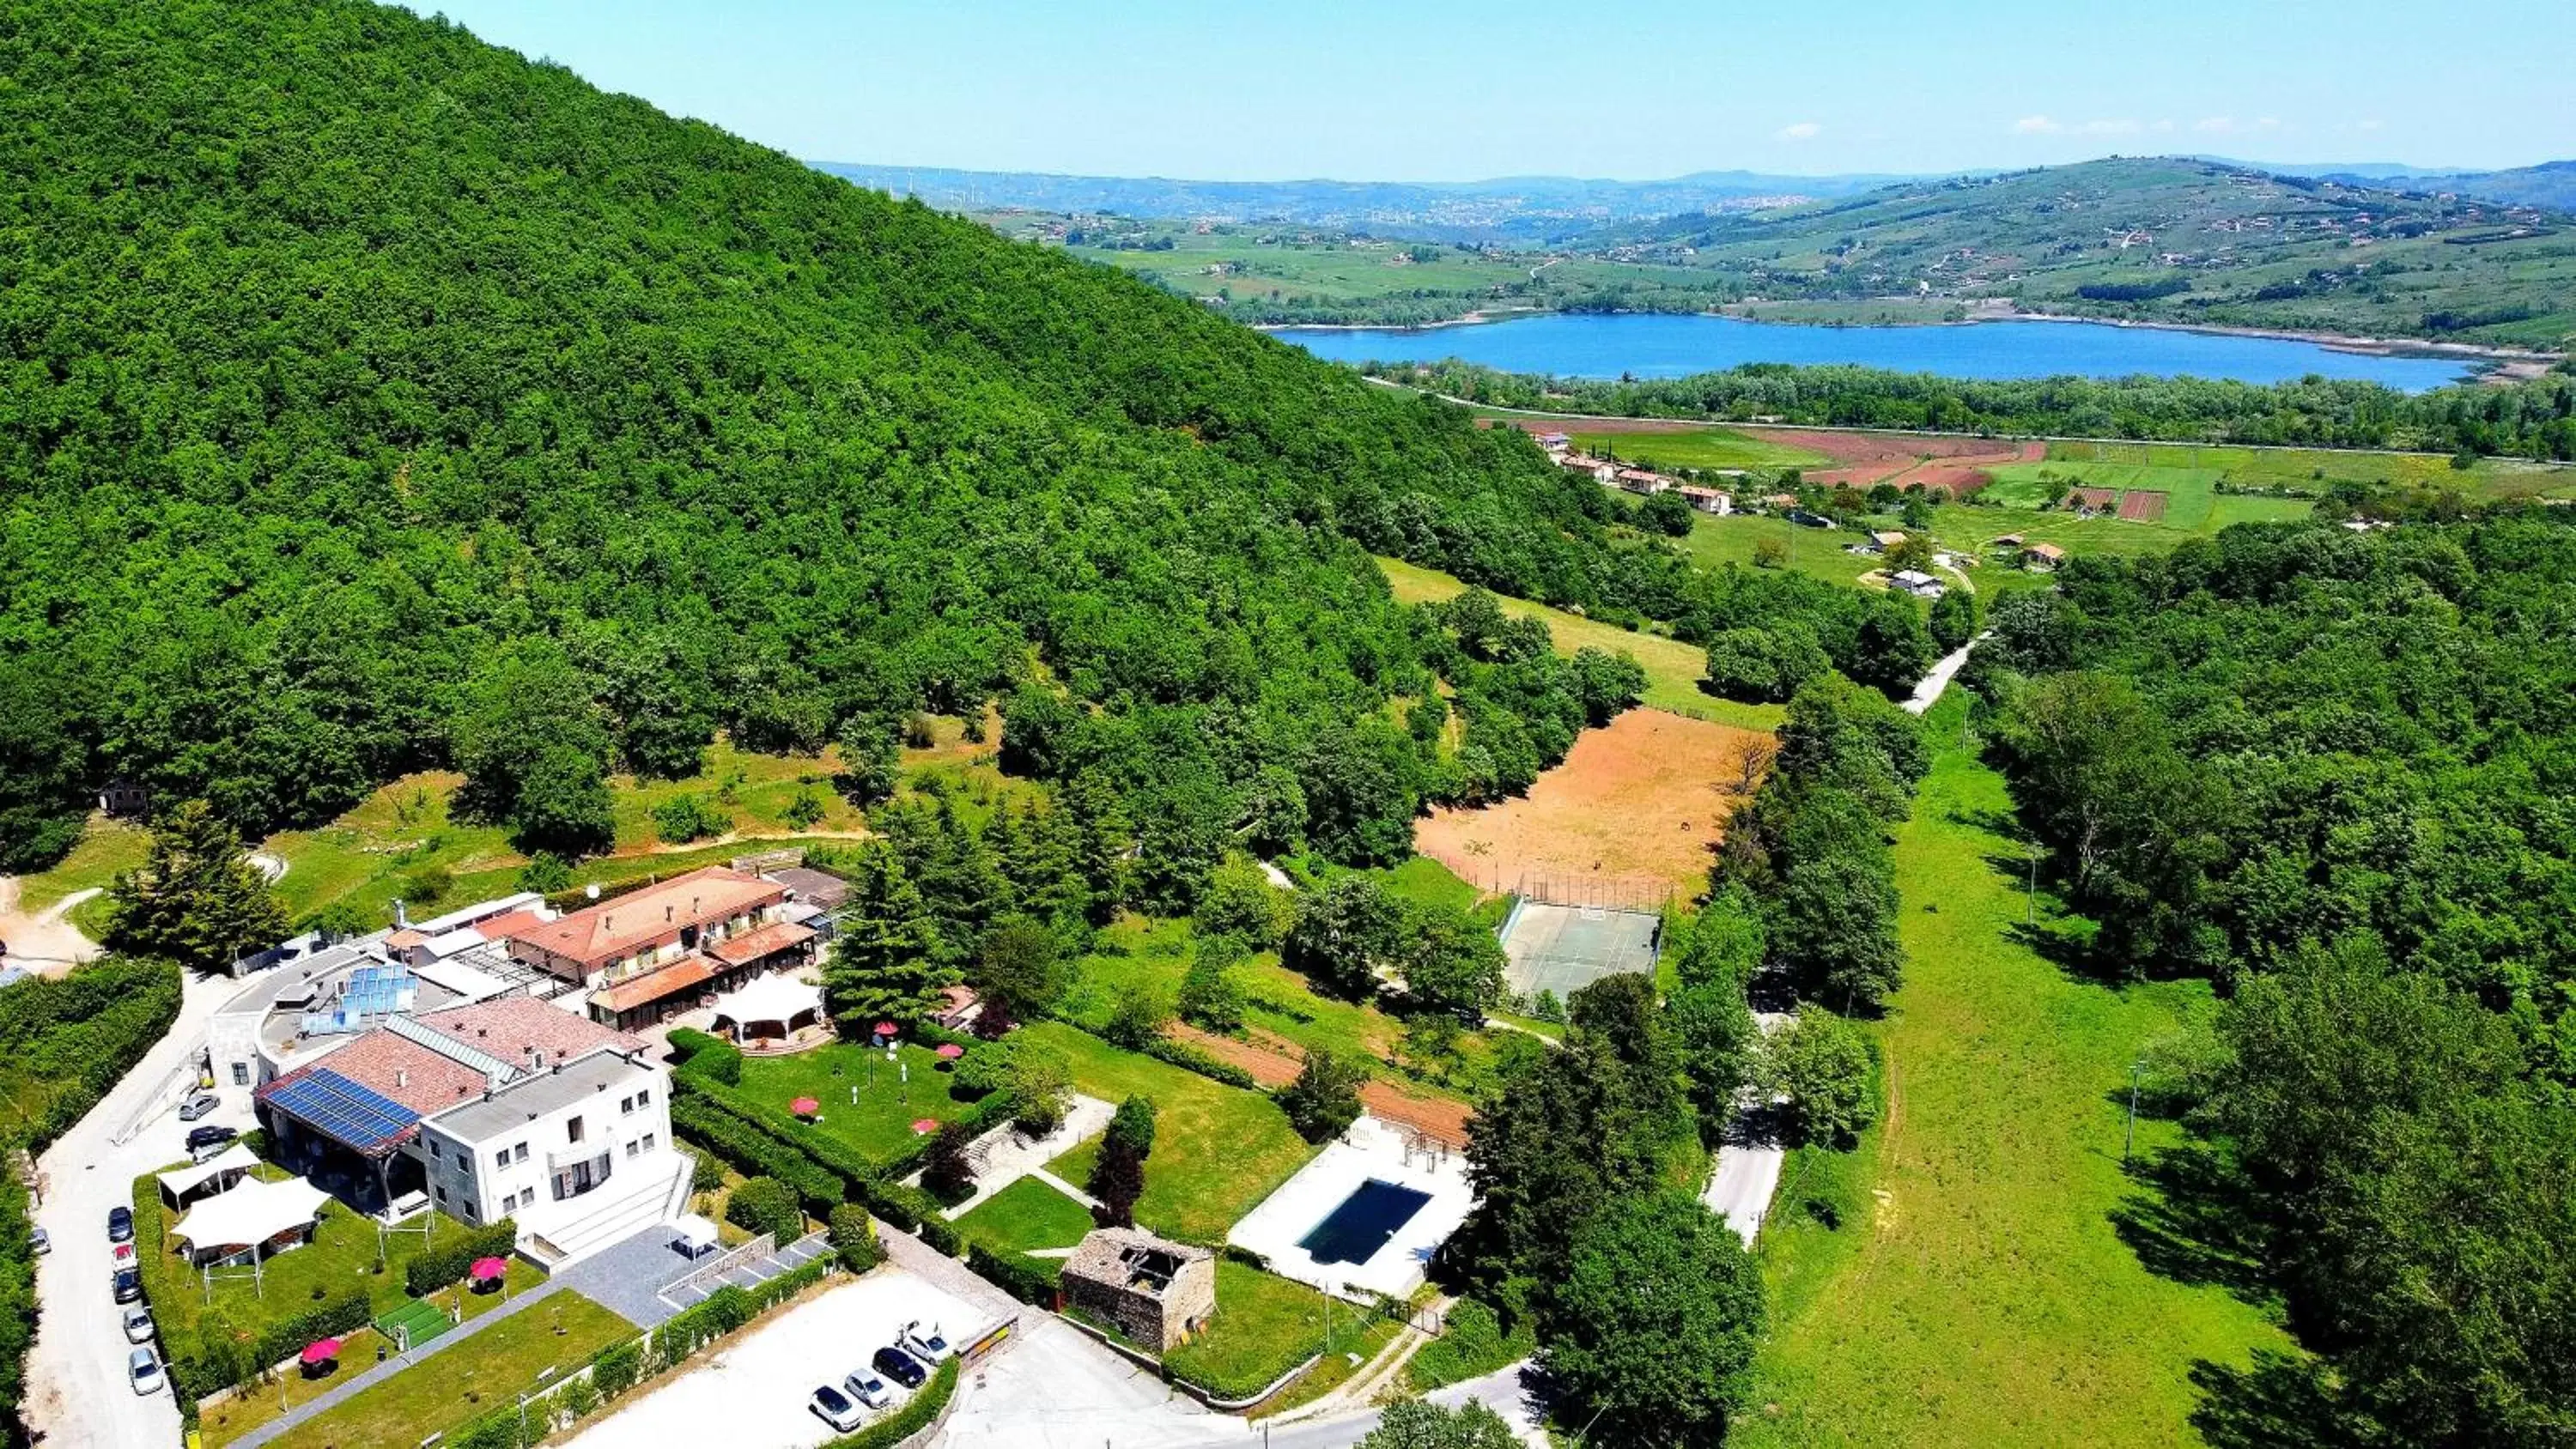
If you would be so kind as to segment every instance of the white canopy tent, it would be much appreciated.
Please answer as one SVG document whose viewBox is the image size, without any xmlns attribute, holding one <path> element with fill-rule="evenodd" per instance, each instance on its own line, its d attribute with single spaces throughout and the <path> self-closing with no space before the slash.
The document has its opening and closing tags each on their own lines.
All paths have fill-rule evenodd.
<svg viewBox="0 0 2576 1449">
<path fill-rule="evenodd" d="M 719 1241 L 719 1231 L 715 1224 L 703 1216 L 694 1213 L 681 1216 L 672 1223 L 675 1244 L 685 1255 L 693 1258 L 716 1247 Z"/>
<path fill-rule="evenodd" d="M 820 1020 L 822 1009 L 821 987 L 786 976 L 774 975 L 757 978 L 718 998 L 714 1006 L 715 1024 L 720 1028 L 730 1022 L 735 1041 L 739 1042 L 750 1029 L 775 1025 L 775 1035 L 786 1036 L 798 1029 L 800 1017 L 809 1024 Z"/>
<path fill-rule="evenodd" d="M 259 1159 L 246 1147 L 237 1141 L 215 1157 L 204 1162 L 156 1174 L 164 1200 L 174 1208 L 185 1206 L 190 1199 L 210 1187 L 214 1195 L 226 1192 L 258 1165 Z"/>
<path fill-rule="evenodd" d="M 250 1251 L 255 1263 L 266 1255 L 263 1250 L 278 1238 L 313 1226 L 330 1195 L 300 1177 L 275 1184 L 248 1178 L 233 1189 L 202 1201 L 168 1231 L 171 1238 L 185 1243 L 192 1262 L 200 1264 Z"/>
</svg>

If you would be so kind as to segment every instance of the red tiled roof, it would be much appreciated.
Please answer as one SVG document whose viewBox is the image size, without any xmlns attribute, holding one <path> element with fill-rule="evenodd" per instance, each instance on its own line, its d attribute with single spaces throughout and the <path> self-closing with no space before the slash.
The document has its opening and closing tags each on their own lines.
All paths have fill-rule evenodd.
<svg viewBox="0 0 2576 1449">
<path fill-rule="evenodd" d="M 510 932 L 510 938 L 593 968 L 608 959 L 676 938 L 683 928 L 729 917 L 746 909 L 784 900 L 784 887 L 719 866 L 708 866 L 565 916 L 556 921 Z"/>
<path fill-rule="evenodd" d="M 536 998 L 511 996 L 419 1015 L 417 1022 L 513 1064 L 526 1065 L 532 1052 L 543 1052 L 549 1061 L 566 1061 L 603 1049 L 643 1052 L 648 1046 L 641 1039 L 605 1026 Z"/>
<path fill-rule="evenodd" d="M 776 922 L 707 946 L 707 953 L 729 965 L 742 966 L 802 944 L 818 934 L 802 924 Z"/>
<path fill-rule="evenodd" d="M 279 1089 L 318 1070 L 327 1069 L 425 1116 L 480 1095 L 488 1084 L 483 1073 L 379 1027 L 320 1058 L 283 1075 L 260 1089 L 255 1095 L 265 1102 Z"/>
<path fill-rule="evenodd" d="M 545 918 L 533 910 L 521 909 L 507 912 L 473 924 L 473 928 L 488 941 L 502 941 L 514 934 L 546 923 Z"/>
<path fill-rule="evenodd" d="M 623 1011 L 661 999 L 712 979 L 717 973 L 716 963 L 703 956 L 692 955 L 672 964 L 594 992 L 590 999 L 592 1006 L 611 1011 Z"/>
</svg>

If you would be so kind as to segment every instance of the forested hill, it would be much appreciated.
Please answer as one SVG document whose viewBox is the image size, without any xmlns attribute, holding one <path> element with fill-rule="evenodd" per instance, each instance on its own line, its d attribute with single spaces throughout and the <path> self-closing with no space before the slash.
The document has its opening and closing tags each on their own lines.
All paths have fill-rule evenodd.
<svg viewBox="0 0 2576 1449">
<path fill-rule="evenodd" d="M 2362 336 L 2412 336 L 2565 349 L 2576 336 L 2576 218 L 2535 204 L 2409 193 L 2183 158 L 2117 158 L 1999 175 L 1906 183 L 1835 201 L 1769 211 L 1673 218 L 1606 229 L 1579 242 L 1587 251 L 1628 260 L 1678 263 L 1731 276 L 1753 297 L 2008 297 L 2028 309 L 2182 322 L 2304 329 Z"/>
<path fill-rule="evenodd" d="M 918 709 L 959 710 L 1035 677 L 1100 707 L 1066 769 L 1097 761 L 1132 800 L 1184 789 L 1221 817 L 1260 768 L 1356 757 L 1358 783 L 1315 804 L 1319 834 L 1349 840 L 1350 815 L 1409 816 L 1418 782 L 1379 771 L 1377 714 L 1391 694 L 1429 691 L 1416 625 L 1392 604 L 1367 552 L 1400 553 L 1515 593 L 1581 603 L 1674 565 L 1603 543 L 1596 490 L 1563 482 L 1524 441 L 1383 390 L 1135 281 L 870 192 L 403 11 L 340 0 L 17 0 L 0 7 L 0 224 L 8 379 L 0 404 L 0 868 L 58 854 L 99 782 L 125 775 L 171 799 L 202 795 L 250 832 L 328 818 L 398 771 L 457 761 L 488 808 L 573 846 L 604 827 L 603 769 L 684 772 L 718 727 L 750 747 L 811 749 Z M 1512 706 L 1523 720 L 1566 711 L 1549 697 Z"/>
</svg>

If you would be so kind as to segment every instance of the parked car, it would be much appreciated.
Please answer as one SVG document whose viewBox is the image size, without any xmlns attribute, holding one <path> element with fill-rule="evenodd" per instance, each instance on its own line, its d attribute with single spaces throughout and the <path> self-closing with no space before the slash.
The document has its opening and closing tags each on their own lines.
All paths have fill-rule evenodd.
<svg viewBox="0 0 2576 1449">
<path fill-rule="evenodd" d="M 212 1147 L 224 1147 L 235 1141 L 240 1135 L 236 1128 L 215 1124 L 208 1124 L 192 1128 L 186 1138 L 186 1146 L 193 1153 Z"/>
<path fill-rule="evenodd" d="M 43 1255 L 50 1252 L 50 1235 L 44 1227 L 36 1227 L 31 1230 L 30 1240 L 32 1251 L 37 1255 Z"/>
<path fill-rule="evenodd" d="M 107 1218 L 107 1232 L 110 1243 L 128 1243 L 134 1236 L 134 1223 L 132 1209 L 124 1204 L 111 1208 Z"/>
<path fill-rule="evenodd" d="M 860 1405 L 829 1384 L 815 1388 L 810 1398 L 808 1407 L 835 1431 L 841 1433 L 853 1432 L 865 1422 L 866 1414 Z"/>
<path fill-rule="evenodd" d="M 112 1244 L 112 1265 L 118 1267 L 130 1266 L 135 1263 L 136 1253 L 134 1242 L 128 1241 Z"/>
<path fill-rule="evenodd" d="M 143 1295 L 141 1274 L 138 1268 L 128 1267 L 116 1270 L 112 1277 L 112 1288 L 115 1302 L 122 1304 L 132 1304 L 140 1301 Z"/>
<path fill-rule="evenodd" d="M 898 1346 L 889 1345 L 876 1351 L 871 1361 L 874 1368 L 907 1389 L 918 1388 L 926 1381 L 928 1374 L 925 1366 Z"/>
<path fill-rule="evenodd" d="M 844 1383 L 844 1389 L 853 1398 L 873 1409 L 883 1409 L 892 1402 L 893 1392 L 882 1378 L 869 1368 L 862 1368 L 849 1374 Z"/>
<path fill-rule="evenodd" d="M 926 1330 L 918 1320 L 907 1324 L 898 1339 L 899 1346 L 926 1365 L 934 1365 L 942 1359 L 953 1355 L 955 1349 L 944 1337 L 938 1325 L 932 1324 Z"/>
<path fill-rule="evenodd" d="M 179 1119 L 184 1122 L 194 1122 L 216 1110 L 219 1105 L 219 1099 L 210 1092 L 200 1091 L 187 1099 L 179 1108 Z"/>
<path fill-rule="evenodd" d="M 122 1319 L 125 1335 L 130 1343 L 146 1344 L 154 1337 L 155 1325 L 149 1309 L 138 1303 L 125 1309 Z"/>
<path fill-rule="evenodd" d="M 129 1358 L 129 1376 L 136 1395 L 148 1395 L 162 1388 L 163 1372 L 157 1356 L 152 1349 L 146 1347 L 134 1349 Z"/>
</svg>

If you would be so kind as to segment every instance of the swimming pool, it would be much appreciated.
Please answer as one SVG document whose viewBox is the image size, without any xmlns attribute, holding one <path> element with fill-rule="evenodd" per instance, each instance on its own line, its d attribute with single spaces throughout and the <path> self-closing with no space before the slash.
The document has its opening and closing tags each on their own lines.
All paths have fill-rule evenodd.
<svg viewBox="0 0 2576 1449">
<path fill-rule="evenodd" d="M 1428 1193 L 1373 1178 L 1362 1183 L 1297 1243 L 1318 1263 L 1362 1264 L 1370 1259 L 1431 1200 Z"/>
</svg>

